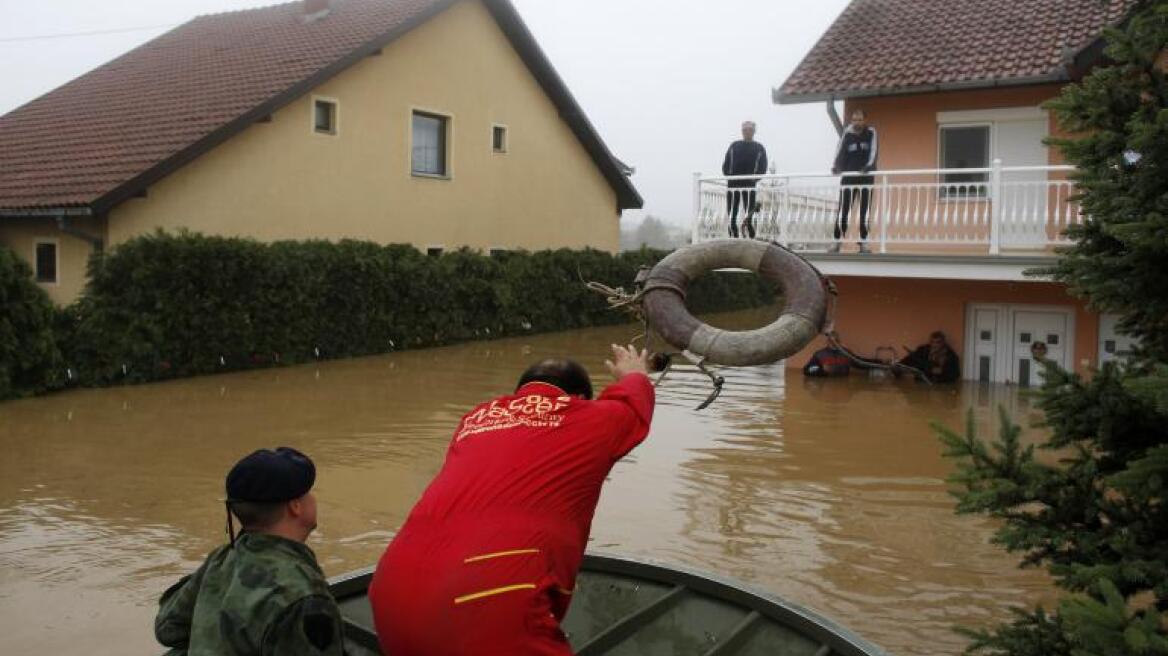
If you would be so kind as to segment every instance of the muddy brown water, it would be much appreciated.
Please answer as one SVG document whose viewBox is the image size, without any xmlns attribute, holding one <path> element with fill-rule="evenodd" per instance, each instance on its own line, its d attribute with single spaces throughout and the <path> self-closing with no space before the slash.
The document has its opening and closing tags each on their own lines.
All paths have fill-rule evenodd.
<svg viewBox="0 0 1168 656">
<path fill-rule="evenodd" d="M 158 654 L 151 625 L 157 595 L 223 540 L 222 477 L 235 459 L 255 448 L 285 444 L 301 447 L 317 461 L 320 528 L 309 541 L 329 576 L 371 565 L 439 465 L 450 433 L 463 412 L 479 401 L 508 390 L 526 363 L 549 355 L 576 354 L 599 378 L 607 344 L 630 337 L 629 327 L 613 327 L 126 388 L 85 390 L 0 405 L 0 654 Z M 646 443 L 615 467 L 598 509 L 590 549 L 685 565 L 736 579 L 824 613 L 895 654 L 958 654 L 966 642 L 950 630 L 956 624 L 980 626 L 1009 617 L 1008 607 L 1052 599 L 1052 586 L 1044 574 L 1016 569 L 1016 559 L 988 543 L 994 525 L 985 519 L 956 516 L 943 479 L 952 470 L 929 426 L 931 419 L 959 427 L 969 407 L 987 433 L 1000 403 L 1023 423 L 1036 418 L 1026 399 L 1010 388 L 972 385 L 933 389 L 907 382 L 872 381 L 857 375 L 846 381 L 810 381 L 777 365 L 726 371 L 726 393 L 708 411 L 691 410 L 707 394 L 705 379 L 692 369 L 676 370 L 660 390 L 652 433 Z M 726 326 L 757 325 L 760 313 L 739 313 L 718 318 Z"/>
</svg>

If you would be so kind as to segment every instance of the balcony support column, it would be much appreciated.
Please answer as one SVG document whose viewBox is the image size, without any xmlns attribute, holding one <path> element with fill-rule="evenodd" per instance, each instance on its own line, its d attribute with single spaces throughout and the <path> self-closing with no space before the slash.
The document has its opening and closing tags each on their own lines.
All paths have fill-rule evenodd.
<svg viewBox="0 0 1168 656">
<path fill-rule="evenodd" d="M 989 197 L 991 205 L 990 234 L 990 240 L 989 251 L 991 255 L 999 255 L 1001 248 L 1001 226 L 1004 207 L 1004 198 L 1002 194 L 1002 159 L 994 159 L 991 164 Z"/>
</svg>

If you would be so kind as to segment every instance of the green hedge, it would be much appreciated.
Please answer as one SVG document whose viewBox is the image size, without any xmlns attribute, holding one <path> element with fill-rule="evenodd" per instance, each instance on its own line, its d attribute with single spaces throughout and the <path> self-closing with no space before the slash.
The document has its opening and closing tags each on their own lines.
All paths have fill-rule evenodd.
<svg viewBox="0 0 1168 656">
<path fill-rule="evenodd" d="M 81 300 L 61 313 L 56 333 L 79 384 L 92 385 L 138 382 L 323 359 L 358 356 L 472 340 L 627 322 L 626 314 L 610 310 L 602 297 L 586 289 L 580 279 L 628 287 L 640 266 L 653 264 L 667 253 L 645 250 L 614 255 L 595 250 L 518 252 L 487 256 L 464 250 L 429 258 L 411 246 L 349 241 L 334 243 L 322 241 L 262 243 L 250 240 L 162 232 L 132 240 L 90 262 L 90 282 Z M 698 313 L 752 307 L 773 301 L 774 292 L 756 277 L 737 274 L 711 274 L 694 283 L 688 300 Z"/>
<path fill-rule="evenodd" d="M 45 292 L 34 283 L 30 267 L 9 249 L 0 247 L 0 399 L 39 393 L 63 385 L 65 376 L 63 360 L 56 341 L 57 311 Z"/>
</svg>

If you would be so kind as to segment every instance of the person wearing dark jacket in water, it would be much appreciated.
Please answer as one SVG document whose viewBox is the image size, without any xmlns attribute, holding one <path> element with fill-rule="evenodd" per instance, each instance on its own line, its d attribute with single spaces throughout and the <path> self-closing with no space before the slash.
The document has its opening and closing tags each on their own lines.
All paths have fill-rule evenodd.
<svg viewBox="0 0 1168 656">
<path fill-rule="evenodd" d="M 732 143 L 727 151 L 722 168 L 723 175 L 730 176 L 759 175 L 766 172 L 768 164 L 766 148 L 754 140 L 756 125 L 751 121 L 745 121 L 742 125 L 742 139 Z M 727 209 L 730 220 L 729 232 L 731 237 L 739 237 L 737 219 L 741 208 L 744 215 L 743 232 L 752 239 L 756 234 L 753 219 L 756 203 L 756 194 L 754 190 L 758 179 L 740 179 L 728 181 Z"/>
<path fill-rule="evenodd" d="M 841 377 L 848 376 L 850 372 L 851 361 L 846 353 L 837 347 L 838 339 L 838 333 L 832 332 L 825 347 L 815 352 L 803 369 L 804 376 L 813 377 Z"/>
<path fill-rule="evenodd" d="M 835 243 L 829 248 L 829 252 L 839 252 L 842 239 L 846 236 L 851 208 L 855 201 L 859 199 L 860 229 L 859 253 L 867 253 L 868 215 L 874 179 L 869 173 L 877 167 L 878 141 L 876 130 L 868 125 L 865 110 L 857 109 L 852 112 L 850 125 L 843 133 L 838 145 L 832 169 L 833 174 L 845 173 L 841 180 L 840 206 L 834 233 Z"/>
<path fill-rule="evenodd" d="M 900 361 L 900 365 L 906 365 L 924 374 L 930 383 L 952 383 L 957 381 L 961 378 L 959 358 L 948 344 L 944 334 L 940 330 L 932 333 L 928 344 L 921 345 Z"/>
</svg>

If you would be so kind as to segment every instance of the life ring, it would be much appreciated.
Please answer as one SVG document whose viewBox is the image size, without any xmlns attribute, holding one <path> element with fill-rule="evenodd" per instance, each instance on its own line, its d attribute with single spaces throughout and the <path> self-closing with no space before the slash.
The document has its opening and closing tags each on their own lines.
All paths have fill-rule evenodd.
<svg viewBox="0 0 1168 656">
<path fill-rule="evenodd" d="M 828 292 L 825 280 L 816 268 L 802 258 L 780 246 L 763 241 L 723 239 L 681 248 L 660 261 L 648 274 L 643 286 L 642 305 L 650 326 L 669 344 L 703 358 L 710 363 L 731 366 L 747 366 L 772 363 L 794 354 L 811 342 L 823 329 L 828 309 Z M 686 291 L 690 283 L 704 273 L 723 268 L 747 269 L 778 285 L 784 294 L 786 305 L 781 315 L 772 323 L 759 329 L 744 331 L 729 331 L 713 327 L 695 318 L 685 306 Z"/>
</svg>

